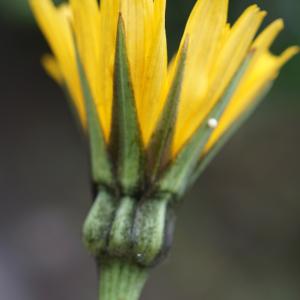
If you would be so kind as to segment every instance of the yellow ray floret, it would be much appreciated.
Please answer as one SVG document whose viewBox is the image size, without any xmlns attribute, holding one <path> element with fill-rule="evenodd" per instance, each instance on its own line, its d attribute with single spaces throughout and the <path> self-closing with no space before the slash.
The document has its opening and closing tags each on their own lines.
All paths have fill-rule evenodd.
<svg viewBox="0 0 300 300">
<path fill-rule="evenodd" d="M 84 106 L 77 69 L 72 33 L 70 25 L 70 20 L 72 13 L 66 5 L 63 5 L 58 8 L 49 0 L 32 0 L 30 3 L 39 25 L 44 34 L 47 39 L 52 50 L 64 80 L 64 84 L 68 90 L 73 100 L 83 123 L 85 122 Z M 52 64 L 52 76 L 53 72 L 54 63 Z"/>
<path fill-rule="evenodd" d="M 222 94 L 245 57 L 255 34 L 264 17 L 265 13 L 260 11 L 257 6 L 250 6 L 227 33 L 224 24 L 219 33 L 225 33 L 225 37 L 220 34 L 216 51 L 213 56 L 210 65 L 207 65 L 206 69 L 202 69 L 202 64 L 197 64 L 193 63 L 193 70 L 185 69 L 189 75 L 187 78 L 182 95 L 175 137 L 173 144 L 173 153 L 176 153 L 180 148 L 188 139 L 204 119 L 213 106 Z M 191 31 L 191 36 L 197 39 L 198 33 Z M 207 48 L 210 49 L 211 41 L 208 41 Z M 209 25 L 214 28 L 214 21 Z M 191 55 L 195 55 L 195 50 Z M 211 1 L 214 2 L 221 2 L 219 1 Z"/>
<path fill-rule="evenodd" d="M 67 87 L 85 127 L 85 113 L 75 55 L 75 40 L 77 45 L 97 109 L 106 139 L 108 141 L 111 129 L 113 93 L 113 79 L 116 42 L 117 23 L 120 15 L 124 21 L 127 51 L 138 117 L 145 147 L 149 143 L 165 103 L 179 59 L 175 56 L 168 68 L 167 63 L 167 51 L 165 27 L 165 16 L 166 0 L 101 0 L 99 5 L 98 0 L 72 0 L 62 6 L 55 7 L 51 0 L 30 0 L 33 11 L 40 26 L 50 45 L 53 56 L 46 55 L 42 60 L 46 70 L 58 83 Z M 250 6 L 232 26 L 228 22 L 228 0 L 197 0 L 187 23 L 178 54 L 188 38 L 186 61 L 179 105 L 172 145 L 173 157 L 179 151 L 205 119 L 208 113 L 220 99 L 250 50 L 255 49 L 254 56 L 218 126 L 206 147 L 207 152 L 226 131 L 250 106 L 266 85 L 276 78 L 281 67 L 294 55 L 298 52 L 298 48 L 292 47 L 279 56 L 271 55 L 269 48 L 283 26 L 282 20 L 275 21 L 255 39 L 258 30 L 266 14 L 255 5 Z"/>
<path fill-rule="evenodd" d="M 57 61 L 52 55 L 46 54 L 42 57 L 41 62 L 42 64 L 47 73 L 59 84 L 62 85 L 64 84 L 64 80 L 63 75 L 60 69 L 59 65 Z"/>
<path fill-rule="evenodd" d="M 237 119 L 250 107 L 252 103 L 263 91 L 266 86 L 276 78 L 281 67 L 292 57 L 299 52 L 299 47 L 291 47 L 278 57 L 273 55 L 268 52 L 263 53 L 258 57 L 254 66 L 248 71 L 232 99 L 232 103 L 229 105 L 221 119 L 220 124 L 212 136 L 206 147 L 207 152 L 213 146 L 232 124 Z"/>
<path fill-rule="evenodd" d="M 266 28 L 257 38 L 253 43 L 252 47 L 256 52 L 252 62 L 242 80 L 239 87 L 236 91 L 231 102 L 220 121 L 220 124 L 210 139 L 206 147 L 206 151 L 208 151 L 230 127 L 236 119 L 238 119 L 251 105 L 263 91 L 278 75 L 280 68 L 295 55 L 299 52 L 299 47 L 291 47 L 278 56 L 272 55 L 269 49 L 273 41 L 284 27 L 283 20 L 278 19 Z"/>
<path fill-rule="evenodd" d="M 79 0 L 71 0 L 70 3 L 69 10 L 72 16 L 71 19 L 71 26 L 74 28 L 75 36 L 81 56 L 92 92 L 95 99 L 99 98 L 101 94 L 101 90 L 99 88 L 100 77 L 99 62 L 100 36 L 100 12 L 99 8 L 97 4 L 94 0 L 87 0 L 83 1 Z"/>
</svg>

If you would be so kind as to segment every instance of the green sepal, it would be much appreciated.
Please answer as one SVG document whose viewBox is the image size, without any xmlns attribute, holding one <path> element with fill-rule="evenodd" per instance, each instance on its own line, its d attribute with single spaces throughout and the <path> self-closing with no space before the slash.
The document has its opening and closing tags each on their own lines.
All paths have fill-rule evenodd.
<svg viewBox="0 0 300 300">
<path fill-rule="evenodd" d="M 229 139 L 233 136 L 255 111 L 257 107 L 269 92 L 272 88 L 273 82 L 270 82 L 266 87 L 260 94 L 248 109 L 244 112 L 220 138 L 209 152 L 204 156 L 200 160 L 197 166 L 194 171 L 194 172 L 190 181 L 191 186 L 197 179 L 205 170 L 209 164 L 215 157 L 219 152 L 223 146 L 227 143 Z"/>
<path fill-rule="evenodd" d="M 181 51 L 178 61 L 177 68 L 174 75 L 173 81 L 168 94 L 165 105 L 159 120 L 156 128 L 151 138 L 150 143 L 147 150 L 147 156 L 148 172 L 150 176 L 150 180 L 154 181 L 163 164 L 164 157 L 167 157 L 170 151 L 170 147 L 172 138 L 174 134 L 179 102 L 182 88 L 182 82 L 184 77 L 184 73 L 187 53 L 188 39 L 187 39 Z"/>
<path fill-rule="evenodd" d="M 165 257 L 169 250 L 172 243 L 174 224 L 174 211 L 171 204 L 172 195 L 168 194 L 153 195 L 149 198 L 139 200 L 129 197 L 124 197 L 120 200 L 110 195 L 108 191 L 102 190 L 93 205 L 84 224 L 83 233 L 83 239 L 90 253 L 100 260 L 108 257 L 113 258 L 126 259 L 137 265 L 145 267 L 152 267 L 156 265 Z"/>
<path fill-rule="evenodd" d="M 132 228 L 132 224 L 135 212 L 135 208 L 136 200 L 129 197 L 125 197 L 120 200 L 119 205 L 117 210 L 111 227 L 108 246 L 108 252 L 110 256 L 117 257 L 123 257 L 128 256 L 131 248 L 132 240 L 131 236 Z"/>
<path fill-rule="evenodd" d="M 108 186 L 113 187 L 114 183 L 114 178 L 112 170 L 112 165 L 109 158 L 103 131 L 95 104 L 85 72 L 83 66 L 81 62 L 80 56 L 77 47 L 76 49 L 76 53 L 78 69 L 80 79 L 87 117 L 88 128 L 88 132 L 90 145 L 91 156 L 92 176 L 95 183 L 99 185 L 104 185 Z"/>
<path fill-rule="evenodd" d="M 111 224 L 114 218 L 116 209 L 118 202 L 113 198 L 109 192 L 105 190 L 101 190 L 98 195 L 90 210 L 88 215 L 84 223 L 83 230 L 83 239 L 86 246 L 90 253 L 94 255 L 95 257 L 99 257 L 101 254 L 105 254 L 107 250 L 107 243 L 109 236 L 111 228 Z"/>
<path fill-rule="evenodd" d="M 162 252 L 165 252 L 165 246 L 167 247 L 165 242 L 168 237 L 166 235 L 166 228 L 169 228 L 168 219 L 168 206 L 171 195 L 158 195 L 140 203 L 138 206 L 135 217 L 133 229 L 133 237 L 134 245 L 133 249 L 138 263 L 142 265 L 149 266 L 155 264 Z"/>
<path fill-rule="evenodd" d="M 112 119 L 111 150 L 116 158 L 117 177 L 123 194 L 131 194 L 135 192 L 144 176 L 142 167 L 144 158 L 141 133 L 138 120 L 134 95 L 130 72 L 129 64 L 126 47 L 124 24 L 120 14 L 118 25 L 114 77 L 114 86 L 113 109 Z"/>
<path fill-rule="evenodd" d="M 190 178 L 203 150 L 214 130 L 208 124 L 209 119 L 215 119 L 219 121 L 230 101 L 249 65 L 253 56 L 254 51 L 251 51 L 243 62 L 231 81 L 224 94 L 214 107 L 208 114 L 203 123 L 198 128 L 174 159 L 166 170 L 157 184 L 157 189 L 164 192 L 168 192 L 174 195 L 180 196 L 183 194 L 189 183 Z"/>
</svg>

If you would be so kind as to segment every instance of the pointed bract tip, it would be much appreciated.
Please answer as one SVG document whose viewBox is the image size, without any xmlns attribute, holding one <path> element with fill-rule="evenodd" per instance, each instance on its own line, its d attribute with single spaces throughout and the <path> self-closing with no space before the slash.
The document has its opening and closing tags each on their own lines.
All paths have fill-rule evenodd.
<svg viewBox="0 0 300 300">
<path fill-rule="evenodd" d="M 120 23 L 124 24 L 124 20 L 122 12 L 119 12 L 118 19 L 118 23 Z"/>
</svg>

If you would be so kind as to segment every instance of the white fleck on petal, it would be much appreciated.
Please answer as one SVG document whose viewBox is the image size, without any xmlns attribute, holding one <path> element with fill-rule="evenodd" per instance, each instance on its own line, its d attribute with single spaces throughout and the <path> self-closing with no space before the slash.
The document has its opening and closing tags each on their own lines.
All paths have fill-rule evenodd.
<svg viewBox="0 0 300 300">
<path fill-rule="evenodd" d="M 208 120 L 208 126 L 212 129 L 213 129 L 217 128 L 218 124 L 218 120 L 217 120 L 213 118 L 212 118 Z"/>
</svg>

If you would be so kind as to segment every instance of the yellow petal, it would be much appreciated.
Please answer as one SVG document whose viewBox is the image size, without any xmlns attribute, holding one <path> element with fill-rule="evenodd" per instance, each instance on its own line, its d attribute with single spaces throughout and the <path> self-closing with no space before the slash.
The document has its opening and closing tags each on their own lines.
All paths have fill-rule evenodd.
<svg viewBox="0 0 300 300">
<path fill-rule="evenodd" d="M 157 122 L 162 106 L 162 95 L 163 87 L 165 83 L 167 75 L 167 47 L 165 27 L 165 16 L 166 0 L 155 0 L 154 5 L 153 14 L 151 24 L 151 28 L 149 28 L 149 35 L 146 39 L 150 42 L 146 44 L 145 63 L 142 86 L 140 92 L 140 96 L 137 100 L 138 113 L 142 131 L 144 143 L 148 144 L 149 140 Z"/>
<path fill-rule="evenodd" d="M 251 70 L 247 73 L 240 86 L 236 92 L 231 103 L 225 112 L 220 122 L 218 127 L 212 136 L 206 147 L 206 152 L 210 150 L 213 146 L 232 124 L 236 120 L 250 107 L 252 103 L 268 84 L 276 78 L 281 67 L 295 55 L 299 52 L 299 47 L 291 47 L 279 56 L 274 56 L 267 51 L 260 56 Z"/>
<path fill-rule="evenodd" d="M 101 72 L 99 59 L 100 47 L 100 8 L 96 0 L 70 0 L 70 6 L 72 13 L 72 25 L 74 29 L 75 37 L 81 60 L 84 67 L 91 91 L 96 103 L 102 100 L 102 92 L 100 83 L 101 79 Z"/>
<path fill-rule="evenodd" d="M 202 4 L 203 13 L 197 23 L 205 22 L 199 28 L 195 38 L 199 43 L 195 44 L 194 49 L 190 49 L 194 56 L 190 61 L 191 67 L 187 66 L 186 71 L 186 83 L 183 89 L 179 116 L 176 128 L 176 132 L 173 145 L 173 154 L 175 154 L 193 133 L 219 98 L 231 79 L 244 58 L 251 44 L 253 38 L 265 14 L 264 12 L 260 12 L 257 6 L 252 6 L 248 8 L 230 30 L 226 21 L 228 1 L 218 1 L 200 1 L 199 8 Z M 192 18 L 198 15 L 193 11 Z M 203 41 L 201 35 L 206 37 Z M 188 27 L 194 22 L 189 22 Z M 204 8 L 209 9 L 207 12 Z"/>
<path fill-rule="evenodd" d="M 255 35 L 265 16 L 265 12 L 261 12 L 257 6 L 253 5 L 247 9 L 231 29 L 227 39 L 220 49 L 220 54 L 216 58 L 216 62 L 211 73 L 211 85 L 208 100 L 212 101 L 211 105 L 214 105 L 217 100 L 222 94 L 244 59 L 249 49 Z"/>
<path fill-rule="evenodd" d="M 182 41 L 181 48 L 187 37 L 189 41 L 185 72 L 185 76 L 183 84 L 175 135 L 173 143 L 173 154 L 175 154 L 190 136 L 196 128 L 198 124 L 198 120 L 190 120 L 191 114 L 199 109 L 199 105 L 203 100 L 208 91 L 209 83 L 209 73 L 214 63 L 215 57 L 220 46 L 223 37 L 227 22 L 228 1 L 224 0 L 198 0 L 195 6 L 188 21 Z"/>
<path fill-rule="evenodd" d="M 52 55 L 47 54 L 43 56 L 41 61 L 44 68 L 50 77 L 52 77 L 58 84 L 62 85 L 64 81 L 63 75 L 58 64 L 56 60 Z"/>
<path fill-rule="evenodd" d="M 142 93 L 144 75 L 146 62 L 146 52 L 149 47 L 148 45 L 151 39 L 152 33 L 151 29 L 153 12 L 153 1 L 145 0 L 120 0 L 121 4 L 120 11 L 124 20 L 126 36 L 126 43 L 128 52 L 128 56 L 131 70 L 131 74 L 137 105 L 139 106 Z"/>
<path fill-rule="evenodd" d="M 57 9 L 50 0 L 30 0 L 31 6 L 38 23 L 45 36 L 48 41 L 51 48 L 58 63 L 65 82 L 77 109 L 83 123 L 85 123 L 85 112 L 84 107 L 78 74 L 71 28 L 70 25 L 70 21 L 71 13 L 67 5 L 64 5 Z"/>
<path fill-rule="evenodd" d="M 284 24 L 282 19 L 278 19 L 269 25 L 257 38 L 254 42 L 253 44 L 253 48 L 258 49 L 264 49 L 262 50 L 269 49 L 269 48 L 277 36 L 284 27 Z"/>
<path fill-rule="evenodd" d="M 181 46 L 184 42 L 187 36 L 189 40 L 185 76 L 185 80 L 183 84 L 181 106 L 180 111 L 186 111 L 188 112 L 192 110 L 191 103 L 194 99 L 201 98 L 206 93 L 208 85 L 208 74 L 213 63 L 226 25 L 227 17 L 228 1 L 224 0 L 202 0 L 197 2 L 188 21 Z"/>
<path fill-rule="evenodd" d="M 108 140 L 110 132 L 112 107 L 113 87 L 113 73 L 115 57 L 116 37 L 118 17 L 119 17 L 119 0 L 100 0 L 100 38 L 99 61 L 99 80 L 98 84 L 101 95 L 95 99 L 97 108 L 102 124 L 104 133 L 107 140 Z"/>
<path fill-rule="evenodd" d="M 71 0 L 70 2 L 73 15 L 73 23 L 76 39 L 79 49 L 81 59 L 86 71 L 87 77 L 89 82 L 95 99 L 98 96 L 96 92 L 99 80 L 99 64 L 98 60 L 99 56 L 100 40 L 100 9 L 98 5 L 97 0 Z"/>
<path fill-rule="evenodd" d="M 146 144 L 149 140 L 155 124 L 155 119 L 158 103 L 161 96 L 162 87 L 165 81 L 167 70 L 167 51 L 165 29 L 165 12 L 166 0 L 160 0 L 151 1 L 147 0 L 127 0 L 111 1 L 105 0 L 101 2 L 101 14 L 106 24 L 101 26 L 109 31 L 111 35 L 101 38 L 105 39 L 106 47 L 101 44 L 105 58 L 102 63 L 107 66 L 101 70 L 106 69 L 107 73 L 103 77 L 109 89 L 112 78 L 109 74 L 113 74 L 113 69 L 106 65 L 113 65 L 114 58 L 107 59 L 107 53 L 114 53 L 115 43 L 115 32 L 116 24 L 119 13 L 121 13 L 125 27 L 127 52 L 128 56 L 138 115 L 144 142 Z M 110 111 L 103 112 L 103 117 L 107 119 L 107 114 L 111 114 L 111 109 L 112 89 L 107 92 L 107 103 L 103 106 L 107 106 L 109 102 Z M 106 122 L 110 124 L 110 119 Z"/>
<path fill-rule="evenodd" d="M 299 47 L 292 47 L 283 52 L 280 56 L 273 56 L 269 51 L 270 46 L 279 33 L 284 27 L 283 21 L 279 19 L 271 24 L 257 37 L 252 46 L 256 52 L 251 65 L 246 74 L 229 107 L 222 118 L 218 128 L 211 138 L 205 150 L 209 151 L 221 136 L 242 113 L 246 111 L 257 97 L 271 81 L 275 79 L 281 67 L 290 59 L 299 52 Z"/>
<path fill-rule="evenodd" d="M 110 137 L 113 90 L 113 81 L 117 24 L 120 12 L 124 21 L 129 62 L 139 121 L 141 126 L 144 144 L 148 144 L 164 106 L 178 60 L 178 54 L 167 68 L 167 51 L 165 27 L 165 16 L 166 0 L 70 0 L 70 5 L 66 4 L 56 7 L 51 0 L 29 0 L 37 20 L 53 52 L 53 56 L 46 56 L 41 60 L 46 70 L 58 83 L 66 85 L 84 125 L 86 118 L 75 53 L 73 32 L 75 37 L 103 128 L 106 140 Z M 256 49 L 251 63 L 217 129 L 209 143 L 207 151 L 224 132 L 249 106 L 265 85 L 276 77 L 281 66 L 299 50 L 292 47 L 279 56 L 274 56 L 269 53 L 269 47 L 283 27 L 282 19 L 275 21 L 252 42 L 265 14 L 256 5 L 250 6 L 232 27 L 227 23 L 228 0 L 197 0 L 187 24 L 178 53 L 188 39 L 187 59 L 172 149 L 174 156 L 205 118 L 207 114 L 220 98 L 247 54 L 250 48 Z"/>
</svg>

